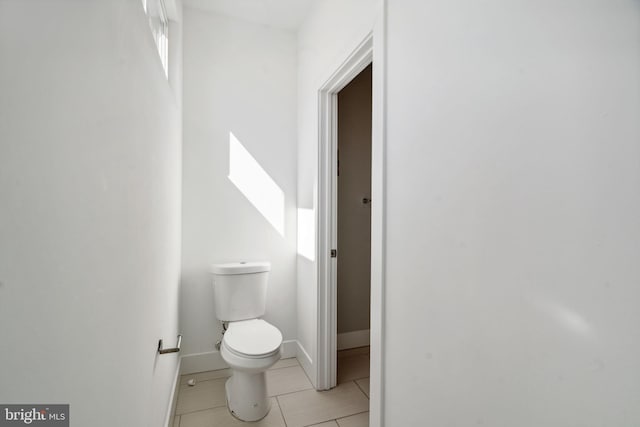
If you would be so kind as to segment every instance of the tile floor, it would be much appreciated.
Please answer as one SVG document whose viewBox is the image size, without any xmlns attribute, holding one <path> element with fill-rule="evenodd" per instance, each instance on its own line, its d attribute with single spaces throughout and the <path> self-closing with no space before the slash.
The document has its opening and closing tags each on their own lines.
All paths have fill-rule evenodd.
<svg viewBox="0 0 640 427">
<path fill-rule="evenodd" d="M 232 374 L 228 369 L 183 375 L 181 379 L 173 427 L 232 427 L 236 426 L 277 427 L 369 427 L 369 347 L 356 348 L 338 352 L 338 386 L 332 390 L 321 392 L 315 391 L 303 370 L 295 358 L 281 360 L 267 371 L 267 383 L 269 395 L 272 400 L 272 409 L 266 418 L 254 423 L 244 423 L 234 418 L 227 409 L 224 385 L 226 380 Z M 187 381 L 192 378 L 196 380 L 196 386 L 188 386 Z"/>
</svg>

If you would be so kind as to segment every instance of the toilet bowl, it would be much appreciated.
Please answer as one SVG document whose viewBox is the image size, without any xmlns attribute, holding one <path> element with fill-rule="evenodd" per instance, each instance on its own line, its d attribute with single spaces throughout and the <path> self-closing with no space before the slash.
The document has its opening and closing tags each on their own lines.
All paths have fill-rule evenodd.
<svg viewBox="0 0 640 427">
<path fill-rule="evenodd" d="M 279 330 L 262 319 L 253 319 L 230 323 L 221 343 L 221 356 L 231 369 L 233 373 L 226 383 L 226 393 L 229 410 L 236 417 L 244 421 L 256 421 L 267 415 L 270 409 L 270 400 L 267 393 L 265 371 L 276 363 L 281 357 L 282 336 Z"/>
<path fill-rule="evenodd" d="M 212 267 L 216 313 L 216 317 L 227 325 L 220 347 L 221 356 L 232 370 L 232 376 L 226 381 L 226 392 L 228 408 L 235 417 L 243 421 L 256 421 L 265 417 L 270 409 L 270 400 L 267 393 L 265 371 L 276 363 L 281 356 L 282 335 L 278 328 L 259 318 L 266 312 L 266 299 L 267 279 L 270 266 L 268 262 L 217 264 Z"/>
</svg>

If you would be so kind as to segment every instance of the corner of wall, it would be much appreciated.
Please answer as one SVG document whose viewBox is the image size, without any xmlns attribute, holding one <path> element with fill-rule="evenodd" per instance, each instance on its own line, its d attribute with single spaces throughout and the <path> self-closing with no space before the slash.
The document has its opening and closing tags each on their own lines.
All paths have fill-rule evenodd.
<svg viewBox="0 0 640 427">
<path fill-rule="evenodd" d="M 166 427 L 170 427 L 173 425 L 172 422 L 175 415 L 175 411 L 177 402 L 178 392 L 180 385 L 180 377 L 182 361 L 182 358 L 180 357 L 176 366 L 176 370 L 174 376 L 172 391 L 169 401 L 170 403 L 167 413 L 166 418 L 164 425 Z"/>
<path fill-rule="evenodd" d="M 309 378 L 314 388 L 318 387 L 317 386 L 317 374 L 316 369 L 311 358 L 308 353 L 300 342 L 296 340 L 296 357 L 302 367 Z"/>
</svg>

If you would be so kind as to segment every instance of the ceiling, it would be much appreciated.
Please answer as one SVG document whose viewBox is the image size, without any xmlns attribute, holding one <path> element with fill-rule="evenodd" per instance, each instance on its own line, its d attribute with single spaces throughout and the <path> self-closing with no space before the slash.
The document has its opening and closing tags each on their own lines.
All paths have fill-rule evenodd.
<svg viewBox="0 0 640 427">
<path fill-rule="evenodd" d="M 289 30 L 297 30 L 300 25 L 310 10 L 314 0 L 183 0 L 184 6 L 220 13 L 251 22 L 272 26 L 278 28 Z"/>
</svg>

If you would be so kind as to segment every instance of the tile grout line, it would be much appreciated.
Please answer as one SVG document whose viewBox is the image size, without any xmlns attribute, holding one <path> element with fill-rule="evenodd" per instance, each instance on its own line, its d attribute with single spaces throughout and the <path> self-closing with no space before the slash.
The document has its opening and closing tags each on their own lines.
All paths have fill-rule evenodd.
<svg viewBox="0 0 640 427">
<path fill-rule="evenodd" d="M 214 378 L 212 378 L 201 380 L 197 380 L 196 383 L 211 381 L 228 378 L 232 376 L 232 373 L 231 375 Z M 287 366 L 276 368 L 270 368 L 266 371 L 278 370 L 290 368 L 295 367 L 300 367 L 302 368 L 300 364 L 295 365 Z M 212 372 L 217 371 L 215 370 L 213 371 L 204 371 L 191 374 L 187 374 L 181 375 L 181 377 L 183 376 L 196 375 L 208 372 Z M 187 385 L 186 383 L 181 383 L 180 385 L 182 389 L 182 386 Z M 231 369 L 229 368 L 224 368 L 227 369 Z"/>
<path fill-rule="evenodd" d="M 285 414 L 282 408 L 279 398 L 298 393 L 308 392 L 312 390 L 317 393 L 322 393 L 315 389 L 307 373 L 298 362 L 292 365 L 275 368 L 271 368 L 266 371 L 277 371 L 289 368 L 301 368 L 305 378 L 307 379 L 307 388 L 285 392 L 286 393 L 276 394 L 268 397 L 274 398 L 285 427 L 289 426 L 286 419 Z M 226 403 L 224 404 L 176 414 L 178 423 L 176 427 L 180 427 L 182 423 L 181 416 L 227 407 Z M 352 381 L 362 394 L 370 403 L 370 399 L 364 390 L 357 381 L 371 378 L 370 375 L 349 380 L 342 385 Z M 339 418 L 333 418 L 322 422 L 333 422 L 339 425 L 338 420 L 370 412 L 370 407 L 367 410 Z M 214 378 L 210 378 L 196 381 L 205 383 L 213 381 L 227 380 L 232 374 Z M 182 392 L 189 389 L 185 384 L 181 384 L 178 393 L 177 399 L 180 399 Z M 214 371 L 203 371 L 199 373 L 189 374 L 184 375 L 188 378 L 191 375 L 195 375 L 208 372 L 216 372 Z"/>
<path fill-rule="evenodd" d="M 370 376 L 367 376 L 363 377 L 359 377 L 350 379 L 345 382 L 339 383 L 338 384 L 338 385 L 347 383 L 352 381 L 356 381 L 363 380 L 369 378 L 370 378 Z"/>
<path fill-rule="evenodd" d="M 195 375 L 211 372 L 226 370 L 228 369 L 231 370 L 231 368 L 224 368 L 220 369 L 217 369 L 204 371 L 200 371 L 186 374 L 179 375 L 182 377 L 182 376 Z M 276 368 L 270 368 L 267 370 L 280 369 L 296 366 L 301 366 L 299 362 L 297 361 L 296 365 L 287 366 Z M 291 357 L 293 358 L 280 359 L 277 363 L 283 360 L 294 359 L 295 359 L 295 357 Z"/>
<path fill-rule="evenodd" d="M 298 390 L 288 392 L 275 395 L 269 397 L 275 397 L 284 396 L 297 393 L 313 390 L 317 392 L 320 392 L 316 390 L 315 390 L 311 384 L 311 387 L 309 388 Z"/>
<path fill-rule="evenodd" d="M 370 407 L 368 406 L 366 411 L 363 411 L 348 415 L 343 417 L 325 420 L 318 423 L 310 424 L 303 427 L 311 427 L 318 424 L 321 424 L 333 421 L 339 426 L 338 420 L 361 414 L 370 412 Z M 278 397 L 302 392 L 312 390 L 318 393 L 324 392 L 316 390 L 312 387 L 311 389 L 302 390 L 286 393 L 279 395 L 275 396 L 279 406 L 281 410 L 281 414 L 285 420 L 284 411 L 282 411 Z M 356 380 L 352 380 L 342 384 L 348 384 L 348 382 L 352 382 L 356 384 L 357 389 L 361 392 L 368 401 L 370 401 L 369 397 L 367 397 L 365 393 L 355 381 Z M 286 425 L 286 419 L 285 421 L 285 427 Z M 362 377 L 365 378 L 370 378 L 368 377 Z M 330 391 L 329 389 L 325 391 Z M 334 390 L 334 388 L 330 390 Z"/>
<path fill-rule="evenodd" d="M 214 409 L 222 408 L 223 407 L 227 407 L 226 401 L 224 405 L 219 405 L 196 410 L 194 411 L 190 411 L 179 414 L 177 414 L 181 417 L 183 415 L 192 414 L 194 413 L 206 411 Z"/>
<path fill-rule="evenodd" d="M 204 382 L 219 380 L 223 379 L 227 379 L 231 377 L 233 375 L 228 375 L 230 376 L 226 376 L 220 377 L 207 379 L 201 380 L 196 380 L 196 384 Z M 185 390 L 189 390 L 191 386 L 190 386 L 186 383 L 182 384 L 181 382 L 180 386 L 180 390 L 185 389 Z M 187 386 L 188 387 L 183 387 L 183 386 Z M 204 372 L 208 372 L 210 371 L 206 371 Z"/>
<path fill-rule="evenodd" d="M 305 389 L 297 390 L 292 391 L 271 396 L 267 397 L 277 398 L 276 399 L 280 396 L 284 396 L 301 392 L 312 390 L 317 391 L 313 387 L 309 380 L 310 387 Z M 219 405 L 196 410 L 194 411 L 190 411 L 184 412 L 180 414 L 175 414 L 180 416 L 208 410 L 215 409 L 223 407 L 227 407 L 226 403 L 223 405 Z M 217 380 L 226 378 L 217 378 L 216 379 L 206 380 L 201 381 L 203 382 Z M 178 400 L 180 397 L 180 390 L 178 394 Z M 281 411 L 282 415 L 284 420 L 284 413 Z M 281 408 L 279 402 L 278 400 L 278 407 Z"/>
<path fill-rule="evenodd" d="M 355 383 L 356 387 L 364 394 L 368 401 L 369 400 L 370 402 L 370 399 L 368 395 L 367 395 L 357 382 L 357 380 L 354 380 L 351 382 Z M 367 378 L 369 377 L 364 377 Z M 362 379 L 364 379 L 363 377 Z"/>
<path fill-rule="evenodd" d="M 312 388 L 313 389 L 317 391 L 313 384 L 313 383 L 307 373 L 305 369 L 301 367 L 303 372 L 308 381 Z"/>
<path fill-rule="evenodd" d="M 275 397 L 287 395 L 304 391 L 312 390 L 317 391 L 314 386 L 306 372 L 302 366 L 298 364 L 300 367 L 308 382 L 311 387 L 307 389 L 304 389 L 280 394 L 275 396 Z"/>
<path fill-rule="evenodd" d="M 278 396 L 275 396 L 276 403 L 278 406 L 279 411 L 280 409 L 280 413 L 282 417 L 283 421 L 285 425 L 285 427 L 288 427 L 285 416 L 279 401 Z"/>
<path fill-rule="evenodd" d="M 336 423 L 338 423 L 338 420 L 347 418 L 352 417 L 354 416 L 363 414 L 371 412 L 368 410 L 366 411 L 364 411 L 353 414 L 343 417 L 342 417 L 335 419 Z"/>
<path fill-rule="evenodd" d="M 305 427 L 313 427 L 318 425 L 327 423 L 333 421 L 337 424 L 337 419 L 333 419 L 325 421 L 318 423 L 316 423 L 304 426 Z"/>
<path fill-rule="evenodd" d="M 292 366 L 287 366 L 275 368 L 270 368 L 266 371 L 264 372 L 279 370 L 290 368 L 297 367 L 301 367 L 301 365 L 290 365 Z"/>
</svg>

